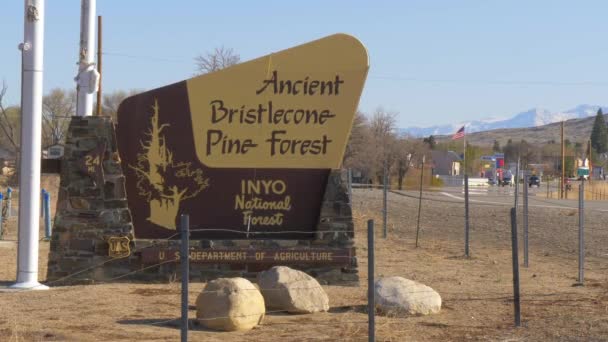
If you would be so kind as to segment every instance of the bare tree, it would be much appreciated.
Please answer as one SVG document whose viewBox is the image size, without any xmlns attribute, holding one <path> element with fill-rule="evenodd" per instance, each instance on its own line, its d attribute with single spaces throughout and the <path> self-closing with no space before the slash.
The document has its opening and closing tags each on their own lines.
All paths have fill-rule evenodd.
<svg viewBox="0 0 608 342">
<path fill-rule="evenodd" d="M 367 119 L 363 113 L 359 111 L 357 111 L 354 118 L 348 142 L 346 147 L 344 156 L 343 163 L 346 167 L 353 167 L 357 162 L 357 157 L 361 152 L 364 146 L 368 143 L 369 133 L 369 128 L 368 124 Z"/>
<path fill-rule="evenodd" d="M 383 171 L 384 163 L 386 163 L 387 171 L 389 175 L 396 156 L 396 142 L 397 138 L 396 133 L 396 119 L 397 113 L 387 112 L 383 108 L 378 108 L 372 117 L 370 123 L 370 128 L 376 157 L 374 162 L 375 168 L 375 173 L 379 182 L 382 182 L 383 176 Z"/>
<path fill-rule="evenodd" d="M 368 120 L 364 114 L 358 111 L 355 115 L 353 122 L 353 125 L 346 149 L 343 163 L 344 167 L 355 169 L 360 172 L 360 177 L 364 180 L 373 179 L 376 168 L 376 159 L 378 158 L 374 147 L 374 140 L 370 128 Z"/>
<path fill-rule="evenodd" d="M 132 96 L 143 91 L 136 89 L 132 89 L 127 91 L 122 90 L 118 90 L 110 93 L 103 96 L 102 107 L 102 114 L 112 117 L 116 122 L 118 109 L 122 101 L 128 97 Z"/>
<path fill-rule="evenodd" d="M 420 139 L 410 138 L 403 138 L 396 141 L 395 157 L 396 161 L 395 163 L 399 190 L 402 190 L 405 177 L 412 166 L 420 164 L 423 155 L 429 153 L 429 145 Z"/>
<path fill-rule="evenodd" d="M 197 74 L 204 74 L 209 73 L 223 69 L 236 64 L 240 62 L 240 56 L 231 48 L 227 48 L 223 47 L 215 48 L 213 52 L 208 52 L 204 55 L 202 54 L 195 57 L 195 61 L 197 68 Z"/>
<path fill-rule="evenodd" d="M 75 114 L 76 98 L 76 92 L 55 88 L 50 91 L 50 93 L 44 96 L 42 103 L 43 133 L 42 131 L 43 146 L 48 146 L 58 144 L 63 142 L 69 123 L 69 119 Z"/>
<path fill-rule="evenodd" d="M 395 133 L 396 125 L 396 119 L 397 113 L 389 112 L 385 111 L 383 108 L 379 107 L 374 113 L 370 122 L 370 128 L 372 129 L 372 133 L 377 137 L 384 139 L 389 137 Z"/>
<path fill-rule="evenodd" d="M 5 97 L 8 87 L 4 80 L 0 89 L 0 129 L 2 133 L 2 138 L 0 138 L 0 144 L 5 145 L 9 145 L 13 152 L 18 153 L 20 144 L 19 125 L 20 109 L 13 107 L 5 107 L 4 102 Z"/>
</svg>

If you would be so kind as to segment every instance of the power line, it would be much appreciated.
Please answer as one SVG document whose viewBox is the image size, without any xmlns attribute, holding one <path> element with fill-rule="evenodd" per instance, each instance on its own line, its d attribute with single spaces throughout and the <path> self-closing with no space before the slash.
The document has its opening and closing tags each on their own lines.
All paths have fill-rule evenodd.
<svg viewBox="0 0 608 342">
<path fill-rule="evenodd" d="M 102 55 L 118 57 L 122 57 L 126 58 L 144 60 L 150 60 L 174 63 L 193 62 L 195 58 L 189 59 L 184 58 L 168 57 L 161 57 L 141 55 L 136 55 L 114 52 L 103 52 Z"/>
<path fill-rule="evenodd" d="M 490 85 L 519 86 L 540 86 L 593 87 L 608 87 L 608 82 L 602 81 L 559 81 L 537 80 L 508 80 L 486 79 L 442 79 L 420 78 L 396 75 L 369 74 L 368 78 L 373 79 L 404 82 L 419 83 L 425 83 L 460 84 L 464 83 Z M 194 58 L 165 57 L 161 56 L 142 55 L 138 55 L 116 52 L 103 52 L 102 55 L 143 60 L 149 60 L 172 63 L 194 62 Z"/>
<path fill-rule="evenodd" d="M 554 86 L 595 86 L 608 87 L 608 82 L 596 81 L 555 81 L 533 80 L 520 80 L 510 81 L 506 80 L 472 79 L 431 79 L 417 78 L 398 76 L 374 75 L 370 75 L 369 78 L 409 82 L 432 83 L 477 83 L 482 84 L 505 85 L 526 85 L 543 86 L 547 85 Z"/>
</svg>

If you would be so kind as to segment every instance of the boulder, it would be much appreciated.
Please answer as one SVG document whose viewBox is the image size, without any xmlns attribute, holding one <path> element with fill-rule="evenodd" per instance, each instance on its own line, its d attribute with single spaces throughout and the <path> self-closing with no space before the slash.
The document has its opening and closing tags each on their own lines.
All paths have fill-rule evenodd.
<svg viewBox="0 0 608 342">
<path fill-rule="evenodd" d="M 261 323 L 265 315 L 265 305 L 263 296 L 260 292 L 249 280 L 242 278 L 219 278 L 208 283 L 198 297 L 196 301 L 196 316 L 200 324 L 205 327 L 216 330 L 227 331 L 236 331 L 249 330 Z"/>
<path fill-rule="evenodd" d="M 316 279 L 303 272 L 283 266 L 275 266 L 268 270 L 258 274 L 257 280 L 266 304 L 269 309 L 280 310 L 284 310 L 290 313 L 309 313 L 329 311 L 329 299 L 326 293 Z"/>
<path fill-rule="evenodd" d="M 375 301 L 376 307 L 382 313 L 391 315 L 397 314 L 426 315 L 436 313 L 440 311 L 442 301 L 440 295 L 430 287 L 412 280 L 396 276 L 378 279 L 375 283 L 374 292 L 375 290 Z"/>
</svg>

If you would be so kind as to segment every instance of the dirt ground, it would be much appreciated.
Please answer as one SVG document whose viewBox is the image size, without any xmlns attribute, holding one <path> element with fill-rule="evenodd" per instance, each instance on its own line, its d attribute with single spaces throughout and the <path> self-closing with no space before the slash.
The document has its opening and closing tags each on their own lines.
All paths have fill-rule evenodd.
<svg viewBox="0 0 608 342">
<path fill-rule="evenodd" d="M 377 340 L 385 341 L 608 341 L 608 212 L 592 211 L 586 213 L 587 257 L 585 267 L 585 287 L 575 287 L 577 272 L 577 215 L 570 210 L 536 208 L 530 212 L 530 268 L 521 268 L 522 327 L 516 329 L 513 323 L 511 241 L 507 206 L 471 205 L 471 259 L 463 258 L 463 205 L 447 201 L 423 201 L 421 221 L 420 247 L 415 248 L 417 199 L 390 193 L 389 198 L 388 239 L 382 238 L 381 211 L 381 192 L 374 190 L 355 190 L 353 203 L 356 227 L 356 239 L 361 281 L 359 287 L 323 286 L 329 294 L 331 309 L 328 313 L 305 315 L 268 314 L 262 325 L 252 331 L 230 333 L 205 330 L 195 323 L 194 300 L 205 284 L 190 283 L 192 329 L 189 335 L 192 341 L 291 341 L 338 340 L 367 341 L 367 314 L 366 309 L 367 265 L 366 221 L 371 218 L 376 221 L 376 277 L 398 275 L 430 285 L 442 295 L 443 307 L 439 314 L 419 317 L 377 317 Z M 115 283 L 98 285 L 53 287 L 50 291 L 0 292 L 0 341 L 173 341 L 179 339 L 180 283 L 158 284 Z M 16 257 L 15 218 L 8 225 L 7 242 L 0 242 L 0 284 L 7 285 L 15 280 Z M 45 278 L 48 243 L 40 242 L 40 276 Z"/>
</svg>

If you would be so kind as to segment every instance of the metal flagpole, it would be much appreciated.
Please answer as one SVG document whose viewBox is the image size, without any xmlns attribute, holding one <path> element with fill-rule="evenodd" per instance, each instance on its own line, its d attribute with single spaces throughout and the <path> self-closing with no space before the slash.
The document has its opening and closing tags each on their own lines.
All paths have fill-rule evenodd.
<svg viewBox="0 0 608 342">
<path fill-rule="evenodd" d="M 21 106 L 22 111 L 21 126 L 21 134 L 22 140 L 19 176 L 20 180 L 18 250 L 17 282 L 10 287 L 17 289 L 31 289 L 40 290 L 49 288 L 38 283 L 38 271 L 40 208 L 40 173 L 41 151 L 42 115 L 44 26 L 44 0 L 25 0 L 24 29 L 24 40 L 19 46 L 22 53 L 22 83 Z"/>
<path fill-rule="evenodd" d="M 95 45 L 95 22 L 96 0 L 82 0 L 81 5 L 80 42 L 79 53 L 79 69 L 78 74 L 75 79 L 77 83 L 77 104 L 76 116 L 91 116 L 93 111 L 93 95 L 97 90 L 99 79 L 99 74 L 96 69 L 94 61 Z"/>
<path fill-rule="evenodd" d="M 466 173 L 466 126 L 467 125 L 463 126 L 463 160 L 464 170 L 463 174 L 466 175 L 467 171 Z"/>
<path fill-rule="evenodd" d="M 99 82 L 97 92 L 96 116 L 97 114 L 99 116 L 103 114 L 102 112 L 102 16 L 98 16 L 97 19 L 97 61 L 97 70 L 99 74 Z"/>
</svg>

